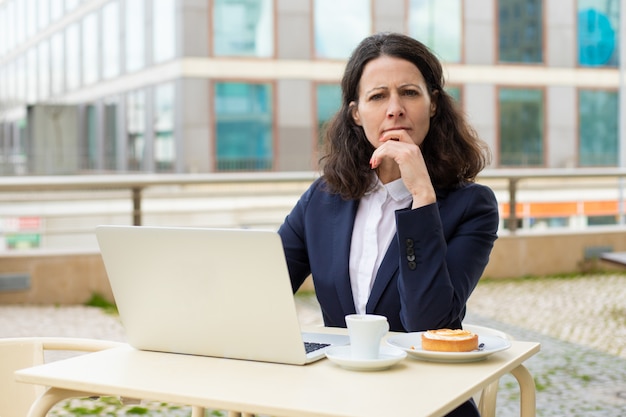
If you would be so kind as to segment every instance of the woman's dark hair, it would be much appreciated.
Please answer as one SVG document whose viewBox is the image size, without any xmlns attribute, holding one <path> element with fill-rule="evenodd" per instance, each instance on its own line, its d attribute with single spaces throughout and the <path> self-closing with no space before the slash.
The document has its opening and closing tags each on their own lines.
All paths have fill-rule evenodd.
<svg viewBox="0 0 626 417">
<path fill-rule="evenodd" d="M 436 103 L 436 114 L 431 118 L 429 131 L 420 147 L 434 187 L 443 189 L 456 187 L 467 182 L 473 182 L 478 174 L 489 162 L 490 155 L 487 146 L 480 140 L 472 127 L 468 124 L 453 98 L 444 89 L 444 82 L 442 66 L 436 56 L 422 43 L 410 37 L 395 33 L 380 33 L 365 38 L 356 48 L 347 63 L 341 83 L 342 93 L 342 101 L 340 109 L 327 124 L 324 136 L 325 151 L 320 160 L 322 172 L 330 191 L 338 194 L 347 199 L 359 199 L 372 187 L 372 173 L 369 163 L 374 148 L 366 137 L 363 128 L 355 123 L 350 106 L 350 102 L 357 102 L 360 79 L 365 65 L 370 61 L 381 56 L 395 57 L 411 62 L 419 69 L 425 80 L 430 98 Z"/>
</svg>

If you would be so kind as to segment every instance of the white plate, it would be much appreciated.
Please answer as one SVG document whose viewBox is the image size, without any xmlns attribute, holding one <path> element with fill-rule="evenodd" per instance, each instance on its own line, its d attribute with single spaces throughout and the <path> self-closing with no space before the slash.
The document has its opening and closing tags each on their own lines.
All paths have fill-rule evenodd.
<svg viewBox="0 0 626 417">
<path fill-rule="evenodd" d="M 448 352 L 426 351 L 421 348 L 421 334 L 425 332 L 414 332 L 393 336 L 387 339 L 387 343 L 395 347 L 402 349 L 412 356 L 423 360 L 437 362 L 471 362 L 483 360 L 492 354 L 509 348 L 511 344 L 508 340 L 495 336 L 483 336 L 479 334 L 479 344 L 484 344 L 484 349 L 467 352 Z"/>
<path fill-rule="evenodd" d="M 351 356 L 351 346 L 338 346 L 330 348 L 326 351 L 326 355 L 329 360 L 345 369 L 357 371 L 374 371 L 387 369 L 406 357 L 407 353 L 403 350 L 388 346 L 381 346 L 379 358 L 370 360 L 353 359 Z"/>
</svg>

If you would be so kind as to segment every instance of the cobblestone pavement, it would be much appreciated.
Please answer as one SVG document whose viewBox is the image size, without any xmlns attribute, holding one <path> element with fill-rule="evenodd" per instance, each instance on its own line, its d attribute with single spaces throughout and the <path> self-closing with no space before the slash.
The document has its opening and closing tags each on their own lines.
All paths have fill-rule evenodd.
<svg viewBox="0 0 626 417">
<path fill-rule="evenodd" d="M 526 365 L 535 378 L 537 389 L 537 415 L 541 417 L 620 417 L 626 415 L 626 275 L 593 275 L 571 278 L 548 278 L 481 282 L 469 301 L 466 322 L 493 327 L 506 332 L 516 339 L 541 342 L 541 352 L 527 361 Z M 31 336 L 57 336 L 88 337 L 121 341 L 125 339 L 123 328 L 116 317 L 105 313 L 100 309 L 81 306 L 60 307 L 46 306 L 6 306 L 0 306 L 0 337 Z M 519 394 L 515 378 L 507 375 L 500 380 L 497 411 L 499 417 L 519 416 Z M 318 306 L 314 298 L 307 296 L 297 296 L 297 308 L 303 324 L 316 324 L 321 322 Z M 152 417 L 186 415 L 179 409 L 166 409 L 153 405 L 147 414 Z M 114 415 L 125 415 L 123 410 Z"/>
</svg>

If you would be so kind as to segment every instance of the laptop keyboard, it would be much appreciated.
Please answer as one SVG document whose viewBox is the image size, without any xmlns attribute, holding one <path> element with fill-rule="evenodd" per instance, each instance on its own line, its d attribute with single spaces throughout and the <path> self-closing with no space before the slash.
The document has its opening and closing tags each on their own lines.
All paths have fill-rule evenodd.
<svg viewBox="0 0 626 417">
<path fill-rule="evenodd" d="M 308 342 L 304 342 L 305 349 L 307 354 L 311 352 L 315 351 L 330 345 L 331 344 L 326 343 Z"/>
</svg>

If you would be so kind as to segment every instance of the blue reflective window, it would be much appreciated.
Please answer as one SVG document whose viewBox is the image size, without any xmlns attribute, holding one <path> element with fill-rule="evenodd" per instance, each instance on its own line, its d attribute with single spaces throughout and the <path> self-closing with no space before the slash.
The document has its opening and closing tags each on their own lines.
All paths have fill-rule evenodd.
<svg viewBox="0 0 626 417">
<path fill-rule="evenodd" d="M 580 66 L 606 66 L 617 67 L 619 64 L 619 25 L 620 5 L 620 1 L 592 0 L 578 0 L 578 58 Z"/>
<path fill-rule="evenodd" d="M 539 0 L 498 0 L 499 62 L 528 63 L 541 63 L 543 59 L 543 2 Z"/>
<path fill-rule="evenodd" d="M 273 19 L 274 13 L 272 0 L 215 0 L 213 8 L 213 24 L 214 56 L 240 56 L 269 57 L 273 56 L 273 32 L 274 24 Z"/>
<path fill-rule="evenodd" d="M 544 146 L 543 142 L 544 122 L 544 95 L 543 90 L 531 89 L 512 89 L 502 88 L 499 92 L 500 126 L 499 130 L 500 146 L 499 153 L 501 166 L 542 166 L 544 162 Z"/>
<path fill-rule="evenodd" d="M 461 0 L 411 0 L 409 14 L 409 33 L 412 37 L 421 41 L 434 51 L 443 61 L 450 62 L 460 62 L 461 58 L 461 31 L 462 25 L 461 4 Z"/>
<path fill-rule="evenodd" d="M 155 114 L 154 131 L 155 140 L 154 147 L 154 155 L 156 170 L 160 172 L 173 170 L 176 155 L 174 130 L 175 122 L 175 86 L 172 82 L 158 86 L 155 90 L 154 109 Z"/>
<path fill-rule="evenodd" d="M 371 7 L 371 0 L 314 0 L 314 36 L 316 56 L 320 58 L 337 59 L 347 59 L 353 50 L 364 37 L 370 35 L 372 26 Z"/>
<path fill-rule="evenodd" d="M 324 126 L 333 116 L 341 106 L 341 88 L 339 84 L 319 84 L 316 89 L 317 103 L 317 119 L 318 143 L 321 143 L 324 132 Z"/>
<path fill-rule="evenodd" d="M 146 166 L 145 157 L 146 107 L 146 95 L 144 91 L 140 90 L 128 93 L 126 105 L 127 139 L 127 169 L 133 171 L 140 171 Z"/>
<path fill-rule="evenodd" d="M 229 82 L 215 83 L 215 91 L 214 102 L 216 125 L 216 162 L 217 170 L 223 171 L 238 170 L 270 170 L 273 165 L 273 144 L 272 87 L 268 84 L 253 84 Z"/>
<path fill-rule="evenodd" d="M 580 90 L 579 95 L 579 166 L 618 166 L 618 136 L 618 93 L 614 91 L 588 90 Z"/>
</svg>

